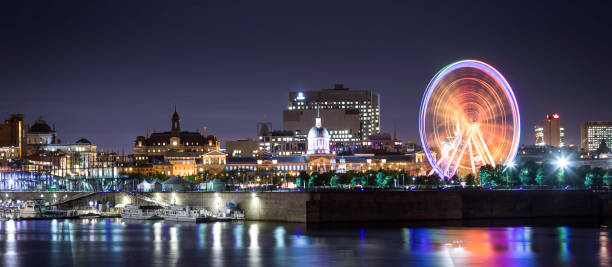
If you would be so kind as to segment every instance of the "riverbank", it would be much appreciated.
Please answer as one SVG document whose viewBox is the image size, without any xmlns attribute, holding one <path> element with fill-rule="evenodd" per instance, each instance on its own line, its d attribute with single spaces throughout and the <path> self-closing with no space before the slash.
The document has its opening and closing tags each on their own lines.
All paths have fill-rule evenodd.
<svg viewBox="0 0 612 267">
<path fill-rule="evenodd" d="M 478 190 L 458 190 L 456 191 L 394 191 L 350 192 L 259 192 L 255 193 L 245 192 L 206 193 L 200 192 L 170 193 L 153 193 L 147 194 L 151 199 L 162 203 L 205 207 L 212 210 L 223 209 L 227 203 L 236 203 L 244 211 L 247 220 L 318 223 L 445 220 L 498 219 L 521 218 L 574 217 L 612 217 L 612 193 L 606 192 L 551 190 L 524 190 L 502 191 Z M 1 192 L 0 198 L 21 200 L 41 198 L 46 202 L 52 202 L 63 199 L 71 199 L 58 206 L 63 209 L 83 207 L 93 202 L 105 204 L 151 204 L 151 202 L 138 197 L 133 194 L 120 192 L 111 192 L 90 194 L 76 193 Z"/>
</svg>

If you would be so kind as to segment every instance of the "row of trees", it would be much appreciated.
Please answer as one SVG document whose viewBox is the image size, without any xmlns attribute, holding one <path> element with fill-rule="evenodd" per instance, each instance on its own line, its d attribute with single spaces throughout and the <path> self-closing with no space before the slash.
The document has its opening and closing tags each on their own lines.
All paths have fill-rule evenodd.
<svg viewBox="0 0 612 267">
<path fill-rule="evenodd" d="M 376 172 L 372 171 L 361 173 L 363 172 L 358 172 L 350 171 L 352 172 L 342 173 L 329 172 L 323 173 L 313 173 L 309 175 L 305 172 L 301 172 L 300 174 L 296 179 L 295 183 L 300 187 L 328 186 L 337 187 L 335 186 L 345 185 L 358 186 L 356 185 L 367 186 L 390 187 L 396 185 L 399 173 L 395 173 L 380 171 Z"/>
<path fill-rule="evenodd" d="M 492 187 L 511 187 L 515 188 L 526 186 L 559 188 L 564 187 L 593 189 L 612 186 L 612 171 L 599 168 L 592 168 L 588 165 L 575 167 L 561 167 L 549 162 L 538 164 L 533 161 L 525 161 L 514 167 L 485 165 L 480 168 L 476 175 L 470 173 L 460 177 L 456 175 L 449 179 L 440 179 L 437 175 L 413 177 L 404 172 L 398 171 L 383 170 L 362 172 L 332 173 L 313 173 L 309 175 L 303 171 L 295 182 L 299 187 L 306 188 L 316 186 L 333 186 L 348 185 L 355 186 L 359 185 L 363 186 L 385 188 L 408 185 L 428 185 L 432 186 L 449 185 L 460 185 Z"/>
<path fill-rule="evenodd" d="M 199 182 L 216 178 L 228 183 L 258 183 L 272 185 L 279 185 L 292 182 L 301 188 L 324 186 L 338 187 L 343 186 L 356 186 L 386 188 L 398 187 L 410 185 L 423 185 L 432 186 L 465 184 L 469 186 L 502 187 L 537 186 L 583 188 L 599 188 L 612 185 L 612 179 L 610 171 L 599 168 L 592 168 L 588 166 L 571 167 L 561 168 L 549 161 L 539 165 L 533 161 L 526 161 L 512 167 L 498 165 L 494 167 L 489 165 L 482 166 L 476 174 L 468 174 L 460 177 L 456 175 L 449 179 L 440 179 L 437 175 L 412 177 L 408 172 L 393 170 L 372 170 L 364 172 L 351 171 L 344 173 L 327 172 L 323 173 L 310 173 L 302 172 L 296 177 L 285 174 L 246 172 L 235 171 L 218 173 L 206 173 L 190 176 L 184 178 L 194 182 Z M 164 180 L 169 177 L 160 173 L 156 178 Z"/>
<path fill-rule="evenodd" d="M 545 162 L 539 165 L 532 161 L 521 162 L 517 167 L 498 166 L 494 167 L 488 165 L 482 166 L 478 172 L 477 177 L 465 177 L 466 182 L 475 178 L 473 184 L 479 184 L 485 186 L 498 186 L 502 185 L 515 186 L 542 186 L 563 187 L 568 186 L 576 188 L 598 188 L 612 185 L 612 178 L 609 171 L 599 168 L 592 168 L 586 165 L 575 167 L 562 167 L 550 162 Z"/>
<path fill-rule="evenodd" d="M 440 179 L 437 175 L 412 177 L 406 172 L 390 170 L 381 170 L 376 171 L 372 170 L 364 172 L 351 171 L 344 173 L 338 173 L 332 172 L 307 174 L 306 172 L 302 172 L 295 180 L 296 186 L 303 188 L 308 188 L 318 186 L 329 186 L 333 187 L 348 186 L 376 187 L 381 188 L 386 188 L 399 187 L 407 185 L 441 185 L 446 183 L 451 184 L 458 184 L 461 182 L 457 179 L 453 179 L 446 181 Z"/>
</svg>

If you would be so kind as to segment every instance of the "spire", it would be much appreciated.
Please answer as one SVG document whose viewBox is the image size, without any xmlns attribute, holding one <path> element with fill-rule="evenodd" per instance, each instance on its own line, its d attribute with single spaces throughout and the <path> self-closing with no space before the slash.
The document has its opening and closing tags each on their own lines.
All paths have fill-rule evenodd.
<svg viewBox="0 0 612 267">
<path fill-rule="evenodd" d="M 315 127 L 317 128 L 321 128 L 322 124 L 321 123 L 320 112 L 320 108 L 318 104 L 317 107 L 317 118 L 315 120 Z"/>
<path fill-rule="evenodd" d="M 397 137 L 396 126 L 394 122 L 394 127 L 393 140 L 397 140 Z"/>
<path fill-rule="evenodd" d="M 176 103 L 174 109 L 175 110 L 173 115 L 172 118 L 172 129 L 171 127 L 174 136 L 177 136 L 180 132 L 180 118 L 176 110 Z"/>
</svg>

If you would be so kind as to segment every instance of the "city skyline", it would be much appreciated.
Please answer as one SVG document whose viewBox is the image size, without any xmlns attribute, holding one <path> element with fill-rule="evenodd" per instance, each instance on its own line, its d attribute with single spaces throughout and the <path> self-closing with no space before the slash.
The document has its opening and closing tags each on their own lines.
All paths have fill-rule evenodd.
<svg viewBox="0 0 612 267">
<path fill-rule="evenodd" d="M 458 4 L 432 18 L 420 11 L 429 7 L 408 5 L 390 8 L 356 4 L 349 6 L 331 3 L 324 9 L 278 5 L 232 7 L 221 4 L 183 7 L 153 3 L 149 7 L 127 2 L 121 11 L 111 4 L 106 9 L 95 3 L 64 4 L 46 3 L 32 9 L 16 6 L 2 20 L 17 21 L 19 26 L 2 26 L 9 41 L 2 44 L 6 59 L 1 64 L 4 96 L 0 100 L 0 112 L 5 120 L 12 113 L 25 113 L 26 123 L 31 124 L 40 116 L 57 127 L 58 135 L 63 141 L 76 141 L 83 136 L 105 150 L 131 152 L 134 136 L 143 135 L 146 129 L 166 131 L 173 106 L 177 104 L 185 129 L 191 131 L 207 126 L 208 132 L 225 141 L 254 136 L 257 122 L 268 121 L 280 129 L 288 91 L 319 90 L 340 82 L 352 89 L 372 89 L 381 95 L 381 131 L 391 133 L 395 125 L 402 140 L 418 140 L 417 126 L 419 103 L 428 82 L 440 68 L 456 60 L 470 58 L 484 60 L 499 70 L 514 89 L 521 112 L 522 128 L 520 144 L 533 144 L 533 127 L 547 113 L 558 113 L 563 118 L 568 144 L 579 145 L 580 122 L 584 121 L 611 120 L 612 109 L 604 108 L 612 96 L 604 74 L 611 70 L 607 63 L 612 55 L 606 47 L 612 35 L 604 22 L 606 14 L 595 6 L 578 9 L 565 5 L 551 7 L 543 3 L 535 4 L 530 11 L 521 10 L 520 5 L 502 4 L 516 19 L 497 18 L 491 15 L 498 4 L 479 5 L 468 10 Z M 449 26 L 448 14 L 479 13 L 483 18 L 465 16 L 463 25 Z M 468 26 L 483 20 L 491 20 L 491 26 L 481 25 L 477 31 Z M 419 21 L 429 22 L 425 27 Z"/>
</svg>

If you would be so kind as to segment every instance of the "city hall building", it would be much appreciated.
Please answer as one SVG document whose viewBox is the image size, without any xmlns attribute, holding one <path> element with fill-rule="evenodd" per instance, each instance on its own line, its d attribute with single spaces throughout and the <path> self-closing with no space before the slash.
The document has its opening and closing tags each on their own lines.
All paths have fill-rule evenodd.
<svg viewBox="0 0 612 267">
<path fill-rule="evenodd" d="M 219 151 L 220 147 L 220 143 L 215 136 L 211 135 L 206 136 L 206 128 L 203 126 L 203 134 L 196 132 L 181 131 L 180 124 L 180 119 L 175 107 L 175 110 L 171 120 L 172 124 L 171 130 L 165 132 L 148 134 L 148 129 L 145 136 L 138 136 L 135 141 L 134 148 L 134 157 L 136 161 L 163 161 L 165 153 L 193 152 L 197 154 L 204 154 L 211 151 Z"/>
</svg>

